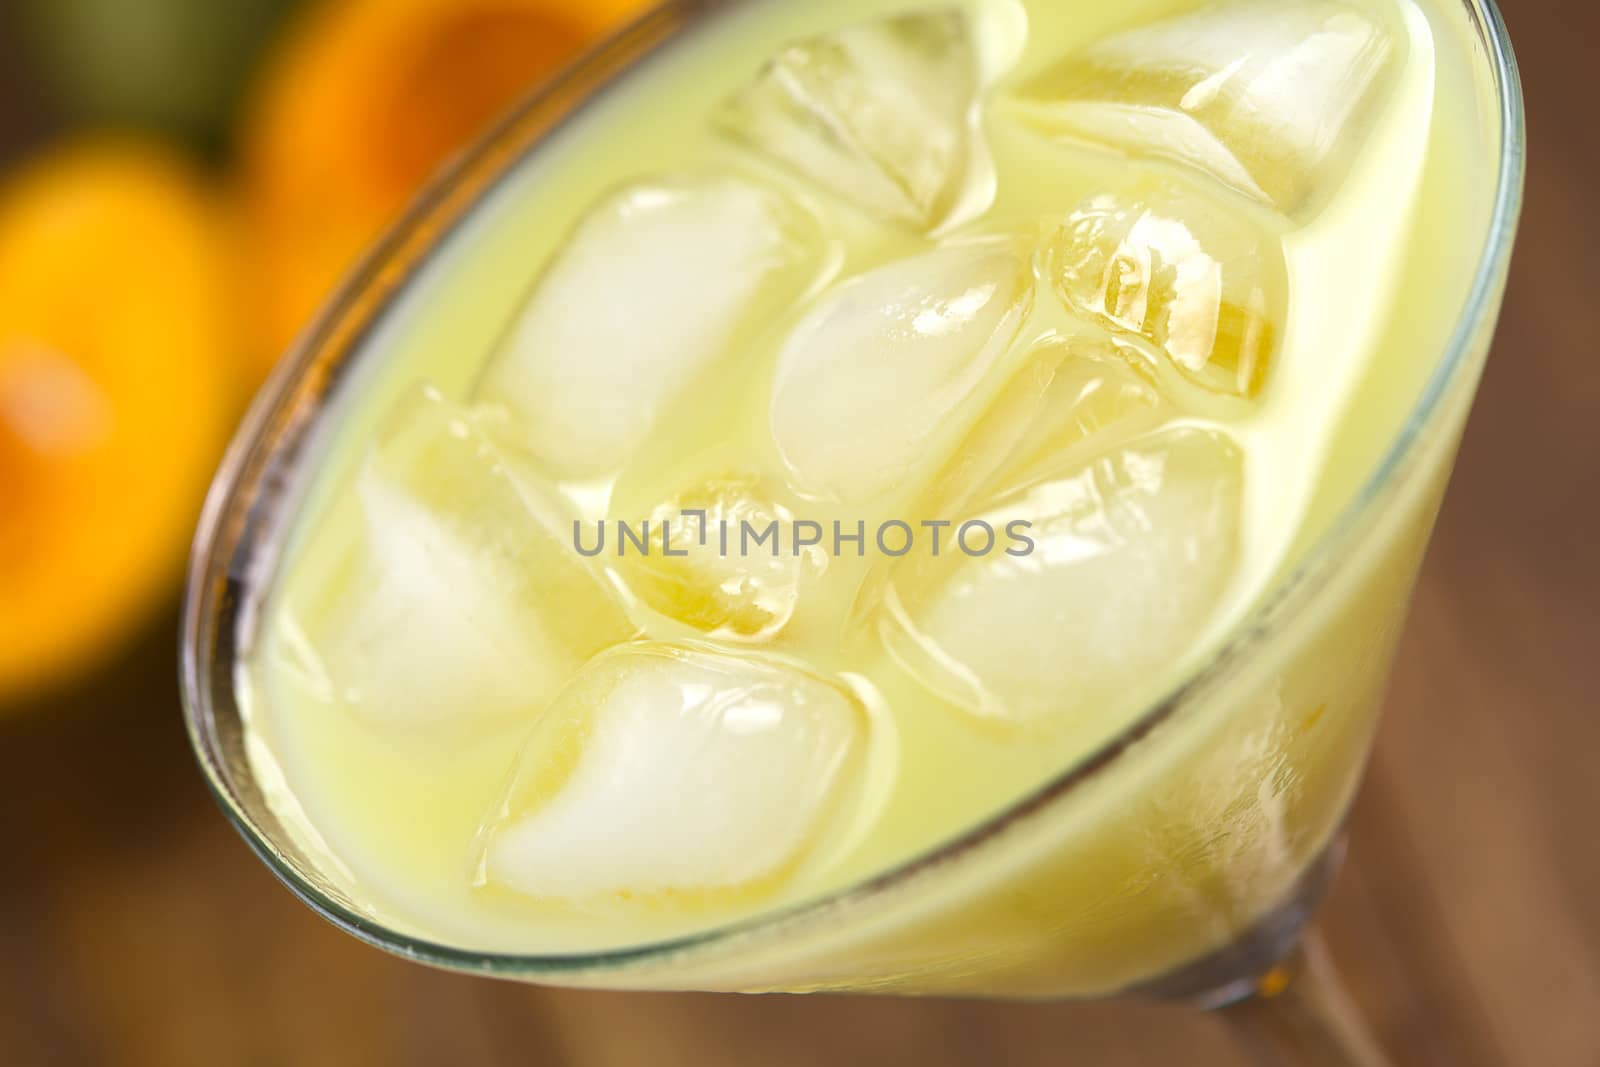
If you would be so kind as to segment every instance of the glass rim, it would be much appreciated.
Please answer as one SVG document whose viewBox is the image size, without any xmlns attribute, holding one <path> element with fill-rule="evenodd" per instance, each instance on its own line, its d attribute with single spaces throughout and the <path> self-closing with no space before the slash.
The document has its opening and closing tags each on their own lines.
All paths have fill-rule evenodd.
<svg viewBox="0 0 1600 1067">
<path fill-rule="evenodd" d="M 402 957 L 449 970 L 512 978 L 615 972 L 766 934 L 776 934 L 912 884 L 924 874 L 981 847 L 1048 809 L 1108 767 L 1234 668 L 1260 640 L 1315 597 L 1333 576 L 1340 553 L 1401 478 L 1434 418 L 1472 366 L 1477 344 L 1496 318 L 1496 293 L 1504 282 L 1524 194 L 1525 107 L 1515 56 L 1497 0 L 1463 0 L 1491 67 L 1498 106 L 1500 145 L 1494 200 L 1482 249 L 1451 337 L 1403 425 L 1359 489 L 1292 571 L 1234 629 L 1219 649 L 1107 742 L 984 819 L 891 866 L 824 894 L 690 934 L 592 952 L 537 954 L 466 949 L 403 933 L 326 895 L 274 843 L 274 836 L 245 811 L 218 759 L 211 697 L 218 665 L 213 614 L 239 610 L 227 581 L 250 523 L 225 521 L 251 505 L 241 484 L 252 462 L 274 454 L 287 438 L 317 422 L 331 386 L 354 354 L 374 349 L 361 344 L 432 253 L 518 163 L 541 147 L 594 97 L 709 15 L 745 0 L 668 0 L 584 55 L 550 83 L 536 90 L 430 182 L 342 286 L 263 387 L 227 451 L 205 503 L 190 560 L 179 639 L 180 678 L 187 732 L 208 786 L 226 816 L 268 868 L 313 911 L 359 940 Z M 292 427 L 274 423 L 294 393 L 315 374 L 323 389 L 311 415 Z M 408 241 L 422 245 L 398 281 L 389 262 L 408 250 Z M 520 127 L 543 108 L 557 113 L 530 134 Z M 329 366 L 318 358 L 342 332 L 345 346 Z M 478 170 L 488 176 L 463 199 L 452 196 Z M 237 684 L 230 669 L 224 688 L 232 694 Z M 353 306 L 378 294 L 371 307 Z"/>
</svg>

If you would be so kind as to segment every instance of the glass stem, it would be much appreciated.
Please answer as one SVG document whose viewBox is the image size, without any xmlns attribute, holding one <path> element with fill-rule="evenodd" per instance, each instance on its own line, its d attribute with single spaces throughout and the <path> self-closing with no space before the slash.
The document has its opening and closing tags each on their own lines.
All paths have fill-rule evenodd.
<svg viewBox="0 0 1600 1067">
<path fill-rule="evenodd" d="M 1256 983 L 1253 995 L 1217 1013 L 1230 1024 L 1236 1037 L 1262 1065 L 1286 1067 L 1393 1067 L 1393 1063 L 1377 1042 L 1342 983 L 1316 931 L 1310 931 L 1292 955 Z"/>
</svg>

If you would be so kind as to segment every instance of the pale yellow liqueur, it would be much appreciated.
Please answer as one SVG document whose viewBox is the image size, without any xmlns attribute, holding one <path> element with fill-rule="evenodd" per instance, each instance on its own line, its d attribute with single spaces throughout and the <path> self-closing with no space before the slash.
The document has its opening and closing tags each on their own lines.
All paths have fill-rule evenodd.
<svg viewBox="0 0 1600 1067">
<path fill-rule="evenodd" d="M 374 336 L 323 437 L 242 678 L 253 765 L 301 850 L 358 910 L 403 938 L 496 956 L 571 957 L 551 981 L 746 990 L 838 988 L 1031 996 L 1103 995 L 1153 979 L 1217 948 L 1279 903 L 1333 835 L 1358 774 L 1394 635 L 1454 444 L 1450 426 L 1416 455 L 1422 470 L 1362 535 L 1315 608 L 1236 655 L 1169 720 L 1047 804 L 959 853 L 827 910 L 803 908 L 933 854 L 1098 754 L 1233 642 L 1373 473 L 1441 357 L 1482 242 L 1491 189 L 1487 77 L 1460 3 L 1449 0 L 959 0 L 754 0 L 712 17 L 637 67 L 517 167 L 443 246 Z M 667 953 L 611 954 L 733 926 L 747 931 Z"/>
</svg>

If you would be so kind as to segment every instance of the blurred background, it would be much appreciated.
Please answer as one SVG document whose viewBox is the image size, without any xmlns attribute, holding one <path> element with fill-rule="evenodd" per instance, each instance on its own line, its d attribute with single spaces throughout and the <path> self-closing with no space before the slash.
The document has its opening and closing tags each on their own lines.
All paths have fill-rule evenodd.
<svg viewBox="0 0 1600 1067">
<path fill-rule="evenodd" d="M 174 673 L 180 572 L 202 494 L 244 404 L 329 290 L 429 172 L 498 112 L 644 4 L 645 0 L 0 0 L 0 1063 L 35 1064 L 831 1064 L 1228 1064 L 1238 1055 L 1217 1023 L 1153 1006 L 1032 1006 L 789 998 L 618 995 L 536 990 L 428 972 L 347 940 L 293 900 L 250 855 L 206 794 L 184 742 Z M 1600 166 L 1592 56 L 1600 9 L 1553 0 L 1503 0 L 1528 88 L 1532 153 L 1527 211 L 1499 341 L 1420 590 L 1371 777 L 1354 818 L 1354 850 L 1323 921 L 1360 1002 L 1404 1064 L 1563 1066 L 1600 1064 L 1599 715 L 1591 676 L 1600 587 L 1593 542 L 1600 474 L 1600 367 L 1585 314 L 1600 276 L 1588 254 L 1600 228 L 1591 188 Z"/>
</svg>

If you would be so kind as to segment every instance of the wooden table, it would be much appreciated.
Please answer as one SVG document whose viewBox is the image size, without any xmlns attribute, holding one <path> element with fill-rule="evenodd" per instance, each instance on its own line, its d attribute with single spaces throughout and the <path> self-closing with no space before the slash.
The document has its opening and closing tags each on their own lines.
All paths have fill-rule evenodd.
<svg viewBox="0 0 1600 1067">
<path fill-rule="evenodd" d="M 1371 775 L 1353 819 L 1353 851 L 1323 923 L 1360 1002 L 1402 1063 L 1453 1066 L 1591 1067 L 1600 1061 L 1600 715 L 1594 695 L 1600 575 L 1594 544 L 1600 486 L 1600 385 L 1597 194 L 1600 7 L 1553 0 L 1505 0 L 1528 90 L 1533 155 L 1526 218 L 1500 337 L 1417 599 Z M 293 900 L 249 854 L 206 795 L 183 742 L 172 677 L 173 635 L 162 630 L 95 686 L 46 713 L 0 721 L 0 1064 L 438 1065 L 448 1063 L 647 1067 L 818 1064 L 1204 1065 L 1238 1063 L 1238 1052 L 1217 1022 L 1151 1006 L 1024 1006 L 830 998 L 611 995 L 537 990 L 439 974 L 389 958 L 339 934 Z"/>
</svg>

